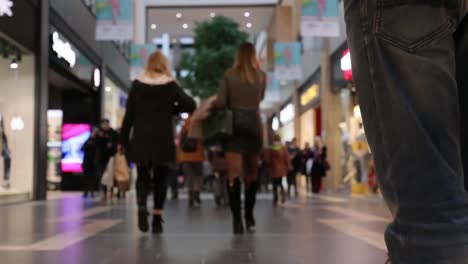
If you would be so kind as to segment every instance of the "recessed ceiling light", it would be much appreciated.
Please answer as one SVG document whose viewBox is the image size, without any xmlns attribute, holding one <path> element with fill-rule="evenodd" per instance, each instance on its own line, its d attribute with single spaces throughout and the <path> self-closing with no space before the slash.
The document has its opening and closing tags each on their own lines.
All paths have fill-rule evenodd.
<svg viewBox="0 0 468 264">
<path fill-rule="evenodd" d="M 188 24 L 185 23 L 181 26 L 185 29 L 189 28 L 188 27 Z"/>
<path fill-rule="evenodd" d="M 248 28 L 252 28 L 253 24 L 252 26 L 252 22 L 251 24 L 250 22 L 246 24 L 247 29 Z"/>
<path fill-rule="evenodd" d="M 182 14 L 180 12 L 176 14 L 176 16 L 179 20 L 180 19 L 182 18 Z"/>
<path fill-rule="evenodd" d="M 105 89 L 106 92 L 111 92 L 112 90 L 113 89 L 109 86 L 106 86 Z"/>
<path fill-rule="evenodd" d="M 245 12 L 244 15 L 246 17 L 250 17 L 250 12 Z"/>
<path fill-rule="evenodd" d="M 157 30 L 157 25 L 155 24 L 151 24 L 151 29 L 155 30 L 156 28 Z"/>
<path fill-rule="evenodd" d="M 216 13 L 212 12 L 210 14 L 211 19 L 212 17 L 213 19 L 216 15 Z"/>
</svg>

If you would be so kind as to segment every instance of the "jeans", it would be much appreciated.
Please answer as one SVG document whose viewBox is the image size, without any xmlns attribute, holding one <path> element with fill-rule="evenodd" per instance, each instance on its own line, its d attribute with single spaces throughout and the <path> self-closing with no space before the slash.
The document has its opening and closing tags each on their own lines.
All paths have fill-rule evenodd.
<svg viewBox="0 0 468 264">
<path fill-rule="evenodd" d="M 395 219 L 386 230 L 385 238 L 393 264 L 446 263 L 457 264 L 468 263 L 468 197 L 465 189 L 464 168 L 468 171 L 468 103 L 467 99 L 468 79 L 468 30 L 465 0 L 344 0 L 348 39 L 351 52 L 353 72 L 368 140 L 374 155 L 379 184 L 385 199 Z"/>
<path fill-rule="evenodd" d="M 157 166 L 139 165 L 137 168 L 138 175 L 136 185 L 137 202 L 139 207 L 143 207 L 146 208 L 147 201 L 147 197 L 152 187 L 153 194 L 154 204 L 154 210 L 163 210 L 167 194 L 167 177 L 168 173 L 171 173 L 171 169 L 168 167 L 163 165 Z"/>
</svg>

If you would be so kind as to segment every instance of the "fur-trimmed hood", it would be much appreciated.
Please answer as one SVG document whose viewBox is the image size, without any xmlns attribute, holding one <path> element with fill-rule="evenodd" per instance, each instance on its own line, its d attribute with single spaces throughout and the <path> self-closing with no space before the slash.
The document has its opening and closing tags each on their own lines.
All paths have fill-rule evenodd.
<svg viewBox="0 0 468 264">
<path fill-rule="evenodd" d="M 170 77 L 171 76 L 162 75 L 156 78 L 153 78 L 147 75 L 147 74 L 143 74 L 139 76 L 138 75 L 137 79 L 139 82 L 150 85 L 163 85 L 171 82 L 174 81 L 174 78 Z"/>
</svg>

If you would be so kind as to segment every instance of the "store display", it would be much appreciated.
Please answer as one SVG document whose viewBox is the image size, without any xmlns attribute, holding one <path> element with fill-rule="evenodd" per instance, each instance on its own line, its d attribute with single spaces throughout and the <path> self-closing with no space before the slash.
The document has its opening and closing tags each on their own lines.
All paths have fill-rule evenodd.
<svg viewBox="0 0 468 264">
<path fill-rule="evenodd" d="M 3 158 L 4 167 L 3 182 L 2 186 L 5 190 L 10 188 L 10 182 L 11 162 L 11 158 L 10 151 L 8 146 L 8 142 L 4 127 L 4 120 L 5 119 L 1 118 L 0 123 L 1 144 L 1 154 Z"/>
<path fill-rule="evenodd" d="M 47 155 L 48 159 L 47 170 L 47 176 L 48 188 L 53 190 L 58 189 L 60 184 L 62 180 L 61 175 L 61 168 L 60 168 L 62 153 L 61 149 L 62 143 L 62 134 L 63 112 L 62 110 L 48 110 L 47 116 L 48 130 L 48 141 L 47 145 L 48 149 Z"/>
<path fill-rule="evenodd" d="M 91 135 L 91 125 L 87 124 L 64 124 L 62 128 L 62 151 L 63 155 L 61 163 L 62 172 L 67 173 L 83 173 L 82 165 L 84 156 L 84 152 L 82 150 L 83 145 Z"/>
</svg>

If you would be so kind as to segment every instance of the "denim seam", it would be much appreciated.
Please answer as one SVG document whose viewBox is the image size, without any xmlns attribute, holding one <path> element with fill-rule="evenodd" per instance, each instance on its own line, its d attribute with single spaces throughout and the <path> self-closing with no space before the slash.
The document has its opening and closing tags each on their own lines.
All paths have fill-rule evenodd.
<svg viewBox="0 0 468 264">
<path fill-rule="evenodd" d="M 371 53 L 374 52 L 374 47 L 370 46 L 371 41 L 369 40 L 370 36 L 374 35 L 376 28 L 377 23 L 380 18 L 377 11 L 375 14 L 375 22 L 374 20 L 370 26 L 369 17 L 366 8 L 367 4 L 366 0 L 360 0 L 361 4 L 360 3 L 361 8 L 360 12 L 361 20 L 361 27 L 363 31 L 363 36 L 366 47 L 366 56 L 369 67 L 369 71 L 373 93 L 373 107 L 378 115 L 383 111 L 378 107 L 375 88 L 377 87 L 378 82 L 376 76 L 375 70 L 373 70 L 374 63 L 373 62 Z M 385 149 L 384 136 L 384 130 L 379 122 L 375 121 L 378 135 L 378 137 L 382 142 L 381 146 L 383 155 L 387 158 L 389 156 Z M 395 191 L 395 187 L 392 182 L 388 180 L 389 174 L 385 172 L 384 178 L 391 187 L 392 196 L 393 196 L 397 203 L 399 203 L 397 195 Z M 400 236 L 398 238 L 402 244 L 406 243 L 404 237 Z M 377 9 L 382 2 L 377 0 Z"/>
<path fill-rule="evenodd" d="M 444 35 L 450 32 L 450 29 L 454 27 L 452 27 L 453 23 L 451 19 L 449 19 L 436 30 L 430 33 L 419 41 L 408 45 L 403 43 L 402 41 L 398 41 L 389 35 L 381 32 L 380 28 L 381 16 L 381 9 L 378 13 L 379 19 L 376 24 L 376 35 L 385 42 L 391 45 L 399 48 L 411 53 L 413 53 L 431 43 L 435 40 Z"/>
</svg>

